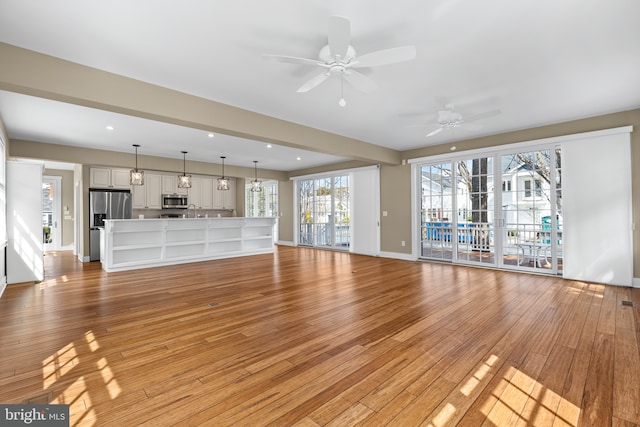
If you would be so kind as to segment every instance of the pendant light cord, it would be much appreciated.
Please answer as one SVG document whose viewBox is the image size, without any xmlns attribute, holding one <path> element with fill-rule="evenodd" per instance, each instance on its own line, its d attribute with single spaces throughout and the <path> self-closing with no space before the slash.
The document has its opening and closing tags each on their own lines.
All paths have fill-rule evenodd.
<svg viewBox="0 0 640 427">
<path fill-rule="evenodd" d="M 137 152 L 139 145 L 137 144 L 133 144 L 133 145 L 135 149 L 135 172 L 138 172 L 137 153 Z"/>
</svg>

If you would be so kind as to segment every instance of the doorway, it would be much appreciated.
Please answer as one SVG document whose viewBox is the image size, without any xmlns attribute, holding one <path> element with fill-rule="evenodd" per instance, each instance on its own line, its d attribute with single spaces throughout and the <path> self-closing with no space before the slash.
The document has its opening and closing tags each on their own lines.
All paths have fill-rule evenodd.
<svg viewBox="0 0 640 427">
<path fill-rule="evenodd" d="M 44 248 L 45 251 L 51 251 L 60 250 L 62 246 L 61 239 L 61 177 L 55 176 L 43 176 L 42 185 L 42 225 L 43 231 L 42 235 Z"/>
<path fill-rule="evenodd" d="M 299 245 L 345 250 L 349 250 L 351 242 L 350 217 L 351 213 L 350 185 L 349 174 L 302 180 L 298 183 L 299 223 L 298 241 Z"/>
</svg>

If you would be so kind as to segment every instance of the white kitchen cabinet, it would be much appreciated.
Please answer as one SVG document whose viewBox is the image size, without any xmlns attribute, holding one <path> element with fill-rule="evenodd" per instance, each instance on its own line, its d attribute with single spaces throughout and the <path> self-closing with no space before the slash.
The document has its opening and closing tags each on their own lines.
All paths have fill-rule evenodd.
<svg viewBox="0 0 640 427">
<path fill-rule="evenodd" d="M 201 182 L 199 177 L 192 177 L 192 185 L 188 192 L 188 203 L 189 205 L 193 204 L 196 208 L 196 209 L 200 207 L 200 192 Z"/>
<path fill-rule="evenodd" d="M 145 173 L 144 178 L 144 185 L 140 186 L 132 186 L 133 202 L 133 209 L 162 209 L 162 177 L 160 174 L 150 173 Z"/>
<path fill-rule="evenodd" d="M 129 169 L 117 169 L 93 167 L 90 170 L 90 188 L 97 188 L 120 189 L 129 189 L 130 187 Z"/>
<path fill-rule="evenodd" d="M 147 208 L 146 203 L 146 190 L 145 185 L 139 186 L 139 185 L 131 186 L 132 196 L 132 209 L 143 209 Z"/>
<path fill-rule="evenodd" d="M 235 179 L 231 178 L 229 180 L 229 190 L 217 190 L 217 181 L 215 178 L 213 181 L 213 192 L 214 196 L 213 203 L 213 209 L 235 210 Z"/>
<path fill-rule="evenodd" d="M 168 175 L 162 174 L 162 194 L 174 194 L 187 195 L 189 188 L 179 188 L 177 185 L 177 175 Z"/>
<path fill-rule="evenodd" d="M 203 176 L 192 176 L 192 186 L 189 190 L 188 203 L 196 205 L 196 209 L 214 209 L 213 198 L 213 188 L 214 178 Z"/>
<path fill-rule="evenodd" d="M 205 209 L 213 209 L 213 187 L 214 179 L 207 177 L 202 177 L 200 181 L 200 208 Z"/>
</svg>

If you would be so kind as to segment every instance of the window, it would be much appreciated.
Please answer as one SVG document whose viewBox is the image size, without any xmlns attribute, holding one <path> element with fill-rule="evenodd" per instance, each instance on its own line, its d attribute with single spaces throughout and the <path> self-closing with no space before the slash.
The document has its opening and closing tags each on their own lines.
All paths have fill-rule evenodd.
<svg viewBox="0 0 640 427">
<path fill-rule="evenodd" d="M 524 183 L 525 188 L 525 192 L 524 196 L 526 197 L 530 197 L 532 196 L 531 185 L 532 184 L 531 180 L 525 180 Z"/>
<path fill-rule="evenodd" d="M 542 197 L 542 184 L 541 180 L 537 179 L 533 180 L 527 178 L 524 182 L 524 197 L 532 197 L 534 189 L 535 191 L 535 197 Z"/>
<path fill-rule="evenodd" d="M 278 217 L 278 211 L 277 203 L 278 197 L 278 185 L 277 181 L 264 181 L 262 184 L 262 191 L 256 192 L 251 191 L 251 184 L 245 186 L 245 209 L 247 217 Z"/>
</svg>

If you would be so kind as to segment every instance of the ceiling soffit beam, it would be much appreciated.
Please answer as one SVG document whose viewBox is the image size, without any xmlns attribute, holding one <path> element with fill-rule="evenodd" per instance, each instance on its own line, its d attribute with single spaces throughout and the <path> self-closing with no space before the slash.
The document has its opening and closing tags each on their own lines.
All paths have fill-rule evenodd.
<svg viewBox="0 0 640 427">
<path fill-rule="evenodd" d="M 0 43 L 0 56 L 4 65 L 0 68 L 0 89 L 153 120 L 260 141 L 375 163 L 400 164 L 400 152 L 395 150 L 278 119 L 134 79 L 71 62 L 4 43 Z"/>
</svg>

